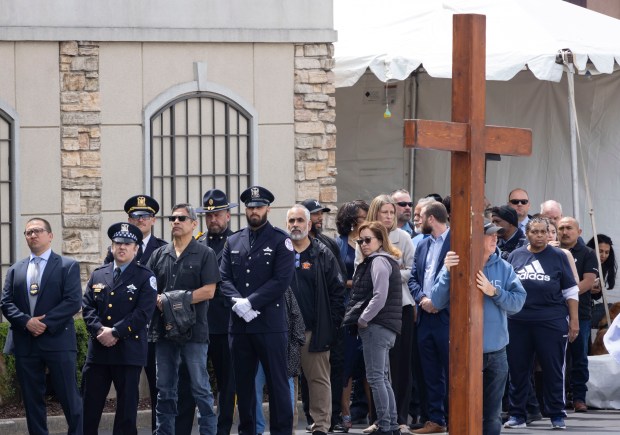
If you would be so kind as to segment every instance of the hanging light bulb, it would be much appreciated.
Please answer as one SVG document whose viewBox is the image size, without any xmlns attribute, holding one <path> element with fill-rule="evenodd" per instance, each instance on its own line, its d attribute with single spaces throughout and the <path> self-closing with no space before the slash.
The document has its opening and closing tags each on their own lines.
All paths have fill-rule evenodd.
<svg viewBox="0 0 620 435">
<path fill-rule="evenodd" d="M 391 117 L 392 115 L 390 110 L 389 107 L 388 90 L 388 86 L 389 78 L 385 83 L 385 95 L 386 107 L 385 111 L 383 115 L 384 119 L 392 118 Z"/>
</svg>

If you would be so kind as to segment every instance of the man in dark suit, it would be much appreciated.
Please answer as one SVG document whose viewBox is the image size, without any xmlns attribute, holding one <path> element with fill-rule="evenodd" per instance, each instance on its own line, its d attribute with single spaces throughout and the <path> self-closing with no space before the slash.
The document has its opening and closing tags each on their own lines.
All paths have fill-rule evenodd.
<svg viewBox="0 0 620 435">
<path fill-rule="evenodd" d="M 218 282 L 214 298 L 210 300 L 207 315 L 209 331 L 209 339 L 208 358 L 212 363 L 217 382 L 218 396 L 217 400 L 218 408 L 217 435 L 229 435 L 233 420 L 235 400 L 235 392 L 234 377 L 228 337 L 228 328 L 230 317 L 231 305 L 227 299 L 222 293 Z M 212 189 L 203 194 L 203 206 L 196 209 L 197 213 L 204 213 L 207 233 L 199 233 L 196 237 L 199 243 L 212 248 L 220 264 L 224 246 L 228 237 L 233 233 L 229 227 L 231 208 L 237 207 L 237 203 L 229 203 L 226 194 L 218 189 Z M 188 372 L 185 364 L 181 364 L 179 371 L 179 388 L 178 393 L 177 416 L 175 422 L 175 435 L 189 435 L 192 431 L 196 405 L 192 395 Z"/>
<path fill-rule="evenodd" d="M 440 433 L 446 431 L 446 410 L 444 404 L 447 398 L 449 358 L 449 308 L 438 310 L 434 307 L 429 297 L 435 278 L 443 265 L 446 254 L 450 248 L 450 232 L 447 225 L 448 215 L 445 206 L 439 202 L 431 202 L 423 207 L 420 216 L 422 233 L 431 235 L 418 244 L 415 254 L 411 277 L 408 284 L 418 307 L 417 328 L 418 347 L 427 393 L 429 419 L 423 428 L 413 431 L 413 433 Z"/>
<path fill-rule="evenodd" d="M 147 326 L 155 307 L 157 292 L 156 280 L 152 272 L 144 266 L 134 261 L 143 234 L 138 227 L 128 223 L 116 223 L 107 230 L 112 243 L 113 262 L 95 269 L 87 284 L 83 300 L 83 316 L 90 336 L 88 352 L 83 372 L 84 435 L 97 434 L 100 420 L 111 383 L 115 386 L 117 401 L 113 432 L 117 434 L 137 434 L 136 427 L 140 373 L 147 360 Z"/>
<path fill-rule="evenodd" d="M 13 338 L 17 377 L 21 388 L 26 414 L 28 429 L 31 434 L 47 434 L 45 395 L 46 385 L 46 367 L 49 371 L 50 378 L 57 397 L 61 404 L 67 421 L 69 434 L 82 434 L 82 407 L 76 381 L 76 366 L 77 344 L 73 317 L 80 309 L 82 296 L 79 265 L 76 261 L 56 254 L 51 249 L 53 234 L 49 222 L 41 218 L 32 218 L 27 222 L 24 234 L 31 253 L 30 257 L 15 264 L 8 270 L 0 304 L 4 315 L 10 323 Z"/>
<path fill-rule="evenodd" d="M 245 204 L 248 226 L 230 236 L 224 248 L 220 269 L 222 277 L 222 291 L 231 303 L 230 339 L 240 419 L 239 435 L 256 435 L 256 408 L 255 379 L 259 361 L 263 366 L 269 391 L 270 433 L 277 435 L 290 435 L 292 431 L 293 416 L 287 372 L 287 321 L 284 294 L 292 280 L 295 264 L 292 242 L 285 231 L 272 226 L 267 219 L 274 196 L 264 187 L 254 186 L 241 193 L 240 200 Z"/>
<path fill-rule="evenodd" d="M 142 194 L 130 197 L 124 204 L 124 209 L 128 216 L 128 222 L 133 225 L 139 228 L 142 233 L 142 240 L 138 245 L 138 251 L 135 257 L 136 262 L 146 265 L 152 253 L 158 248 L 167 244 L 165 240 L 155 237 L 152 233 L 152 228 L 156 222 L 155 216 L 159 211 L 160 207 L 157 201 L 153 198 L 147 195 Z M 156 426 L 156 403 L 157 399 L 156 376 L 155 349 L 155 344 L 149 340 L 148 347 L 147 363 L 144 369 L 148 383 L 151 402 L 151 418 L 152 430 L 154 433 Z M 108 252 L 103 264 L 107 264 L 112 263 L 114 259 L 110 248 L 108 248 Z"/>
</svg>

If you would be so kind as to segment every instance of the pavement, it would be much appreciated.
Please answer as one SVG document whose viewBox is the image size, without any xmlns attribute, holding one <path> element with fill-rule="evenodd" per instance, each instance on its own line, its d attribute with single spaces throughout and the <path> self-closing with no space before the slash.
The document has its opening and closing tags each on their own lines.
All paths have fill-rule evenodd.
<svg viewBox="0 0 620 435">
<path fill-rule="evenodd" d="M 567 412 L 568 416 L 566 420 L 567 429 L 562 432 L 578 435 L 603 434 L 620 434 L 620 410 L 589 410 L 588 412 L 578 414 L 571 411 Z M 502 429 L 502 434 L 520 435 L 533 434 L 547 434 L 551 429 L 549 418 L 534 422 L 523 429 Z M 27 434 L 25 418 L 0 420 L 0 435 L 14 435 Z M 50 434 L 66 434 L 66 424 L 63 416 L 48 417 L 48 423 Z M 150 410 L 145 411 L 139 411 L 138 420 L 138 435 L 150 435 Z M 112 435 L 113 413 L 105 413 L 102 417 L 99 435 Z M 305 435 L 305 420 L 301 418 L 294 435 Z M 367 425 L 354 425 L 349 434 L 363 435 L 362 431 Z M 266 420 L 268 421 L 268 407 L 265 403 L 264 407 Z M 235 424 L 230 433 L 238 434 Z M 197 426 L 194 426 L 193 434 L 199 434 Z M 301 402 L 299 406 L 301 412 Z"/>
</svg>

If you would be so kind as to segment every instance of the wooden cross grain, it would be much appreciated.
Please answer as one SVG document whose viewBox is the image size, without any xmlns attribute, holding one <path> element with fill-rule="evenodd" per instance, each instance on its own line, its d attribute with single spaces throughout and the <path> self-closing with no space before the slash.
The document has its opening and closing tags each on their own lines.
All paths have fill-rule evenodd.
<svg viewBox="0 0 620 435">
<path fill-rule="evenodd" d="M 485 16 L 472 14 L 453 15 L 452 121 L 405 120 L 405 147 L 451 151 L 451 249 L 460 256 L 460 264 L 451 270 L 450 313 L 449 434 L 478 435 L 482 433 L 482 416 L 483 294 L 476 288 L 476 272 L 483 269 L 483 213 L 485 154 L 531 155 L 532 135 L 530 130 L 485 125 Z"/>
</svg>

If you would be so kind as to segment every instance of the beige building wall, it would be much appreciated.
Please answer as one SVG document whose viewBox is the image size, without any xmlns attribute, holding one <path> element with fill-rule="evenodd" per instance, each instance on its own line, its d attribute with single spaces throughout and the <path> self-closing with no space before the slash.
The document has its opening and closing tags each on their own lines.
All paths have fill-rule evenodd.
<svg viewBox="0 0 620 435">
<path fill-rule="evenodd" d="M 615 18 L 620 19 L 620 2 L 617 0 L 587 0 L 587 8 L 592 10 Z"/>
</svg>

